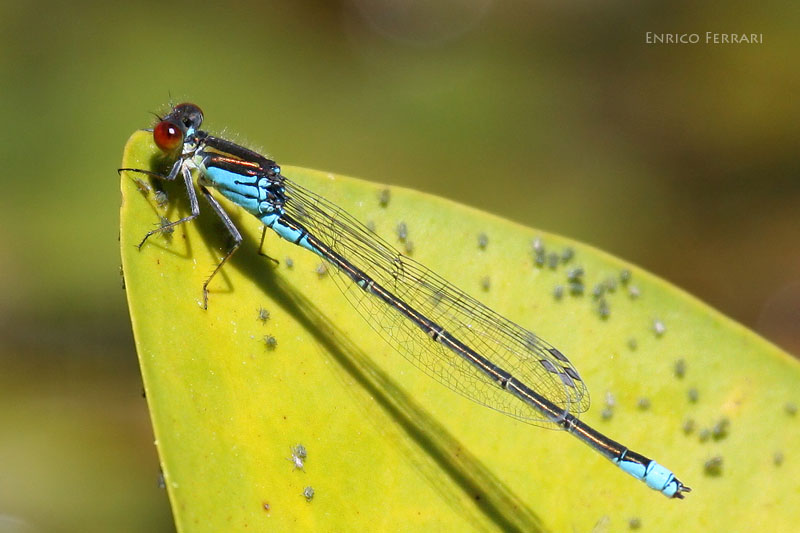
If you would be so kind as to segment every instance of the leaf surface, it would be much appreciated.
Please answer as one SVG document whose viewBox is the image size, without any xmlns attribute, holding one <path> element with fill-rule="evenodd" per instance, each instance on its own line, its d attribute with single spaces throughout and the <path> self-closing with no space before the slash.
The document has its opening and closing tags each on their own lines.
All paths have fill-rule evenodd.
<svg viewBox="0 0 800 533">
<path fill-rule="evenodd" d="M 189 213 L 181 184 L 161 183 L 130 172 L 123 173 L 120 242 L 132 324 L 162 467 L 179 531 L 262 530 L 323 531 L 520 530 L 587 531 L 624 529 L 634 517 L 649 531 L 773 530 L 790 530 L 800 519 L 800 431 L 791 407 L 799 403 L 800 365 L 784 352 L 665 281 L 592 247 L 539 231 L 436 197 L 392 186 L 387 206 L 379 200 L 384 186 L 302 168 L 283 166 L 283 174 L 341 206 L 402 249 L 395 227 L 405 221 L 413 247 L 412 256 L 473 296 L 557 346 L 577 366 L 593 394 L 594 405 L 583 419 L 609 436 L 671 468 L 693 490 L 684 501 L 670 501 L 629 476 L 567 434 L 532 427 L 468 401 L 416 370 L 365 324 L 328 277 L 317 272 L 321 259 L 268 233 L 264 249 L 276 262 L 258 254 L 261 227 L 255 218 L 221 199 L 246 240 L 211 284 L 208 310 L 201 309 L 202 286 L 229 244 L 222 225 L 201 198 L 201 216 L 166 235 L 154 234 L 140 250 L 135 246 L 164 217 L 173 221 Z M 126 146 L 122 167 L 164 171 L 148 132 L 136 132 Z M 570 291 L 568 270 L 583 267 L 583 294 Z M 308 451 L 301 470 L 290 459 L 297 443 Z M 545 265 L 537 265 L 531 242 L 538 238 L 545 251 Z M 715 473 L 706 462 L 721 457 L 721 470 Z M 592 294 L 598 283 L 606 287 L 601 299 Z M 311 502 L 302 495 L 306 486 L 316 491 Z M 575 255 L 565 263 L 562 256 L 569 247 Z M 162 186 L 168 202 L 154 193 Z"/>
</svg>

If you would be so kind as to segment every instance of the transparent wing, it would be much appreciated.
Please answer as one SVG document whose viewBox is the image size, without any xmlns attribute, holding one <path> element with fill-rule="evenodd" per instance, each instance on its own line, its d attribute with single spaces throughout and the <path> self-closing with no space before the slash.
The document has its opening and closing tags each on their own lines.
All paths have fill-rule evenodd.
<svg viewBox="0 0 800 533">
<path fill-rule="evenodd" d="M 590 405 L 588 392 L 577 371 L 563 354 L 536 335 L 496 313 L 419 263 L 403 255 L 343 210 L 329 201 L 286 179 L 284 212 L 305 227 L 307 231 L 407 304 L 436 323 L 473 350 L 513 375 L 517 379 L 565 411 L 577 416 Z M 331 276 L 348 300 L 368 323 L 393 347 L 418 368 L 444 385 L 476 402 L 528 423 L 545 427 L 557 427 L 539 411 L 506 391 L 462 358 L 429 337 L 418 327 L 399 312 L 363 290 L 344 273 L 331 267 Z"/>
</svg>

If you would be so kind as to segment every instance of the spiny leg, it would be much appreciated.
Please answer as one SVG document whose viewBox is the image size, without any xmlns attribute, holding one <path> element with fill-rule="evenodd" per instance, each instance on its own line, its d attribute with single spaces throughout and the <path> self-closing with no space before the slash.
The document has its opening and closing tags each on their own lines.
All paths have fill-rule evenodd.
<svg viewBox="0 0 800 533">
<path fill-rule="evenodd" d="M 151 235 L 162 232 L 176 226 L 192 220 L 199 215 L 199 205 L 197 199 L 196 193 L 193 186 L 191 172 L 184 164 L 183 159 L 178 159 L 173 165 L 169 173 L 165 175 L 147 170 L 130 168 L 125 168 L 117 169 L 120 173 L 124 171 L 139 173 L 162 180 L 173 181 L 177 178 L 179 172 L 183 175 L 185 186 L 190 203 L 191 214 L 176 221 L 164 224 L 157 228 L 148 232 L 137 246 L 139 250 Z"/>
<path fill-rule="evenodd" d="M 117 169 L 118 173 L 127 172 L 133 172 L 146 175 L 152 177 L 163 180 L 174 181 L 181 169 L 184 160 L 180 157 L 173 165 L 167 175 L 147 170 L 134 168 L 121 168 Z"/>
<path fill-rule="evenodd" d="M 236 251 L 241 244 L 243 239 L 241 234 L 220 204 L 211 194 L 209 190 L 204 186 L 200 185 L 201 191 L 213 209 L 222 221 L 234 242 L 220 262 L 217 265 L 212 273 L 208 278 L 203 285 L 203 308 L 207 310 L 208 298 L 208 285 L 213 278 L 221 268 Z"/>
<path fill-rule="evenodd" d="M 151 235 L 162 232 L 168 229 L 187 222 L 191 221 L 199 216 L 199 206 L 196 193 L 193 186 L 191 172 L 185 165 L 180 168 L 184 178 L 185 186 L 190 203 L 191 214 L 176 221 L 170 222 L 148 232 L 137 247 L 140 249 Z M 175 179 L 167 177 L 164 179 Z"/>
<path fill-rule="evenodd" d="M 267 229 L 267 226 L 262 226 L 262 233 L 258 250 L 258 254 L 262 256 L 275 263 L 276 266 L 281 263 L 276 259 L 263 252 L 263 246 Z"/>
</svg>

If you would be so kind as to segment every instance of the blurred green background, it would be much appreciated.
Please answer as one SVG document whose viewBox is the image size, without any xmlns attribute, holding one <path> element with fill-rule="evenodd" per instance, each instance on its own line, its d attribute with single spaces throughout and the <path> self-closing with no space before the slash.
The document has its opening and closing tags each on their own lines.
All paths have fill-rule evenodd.
<svg viewBox="0 0 800 533">
<path fill-rule="evenodd" d="M 289 163 L 406 186 L 454 199 L 529 225 L 585 241 L 638 264 L 671 281 L 796 354 L 800 353 L 800 98 L 800 12 L 794 2 L 702 4 L 691 2 L 611 4 L 475 0 L 422 1 L 331 1 L 196 3 L 4 3 L 0 8 L 0 162 L 0 468 L 0 531 L 169 531 L 173 528 L 165 492 L 157 488 L 158 467 L 119 275 L 117 169 L 125 141 L 134 129 L 152 126 L 152 112 L 164 111 L 169 101 L 191 100 L 205 109 L 206 126 Z M 716 32 L 762 33 L 764 44 L 647 45 L 646 33 Z"/>
</svg>

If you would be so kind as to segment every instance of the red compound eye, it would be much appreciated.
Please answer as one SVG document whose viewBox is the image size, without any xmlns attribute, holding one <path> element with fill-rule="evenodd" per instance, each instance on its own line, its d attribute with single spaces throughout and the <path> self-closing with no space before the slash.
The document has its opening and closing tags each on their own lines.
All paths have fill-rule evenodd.
<svg viewBox="0 0 800 533">
<path fill-rule="evenodd" d="M 154 141 L 161 150 L 168 153 L 177 150 L 183 144 L 184 136 L 182 129 L 178 126 L 170 121 L 165 120 L 160 122 L 154 127 L 153 134 Z"/>
</svg>

